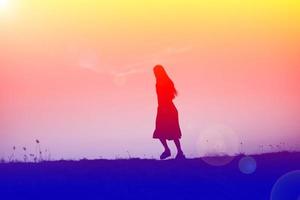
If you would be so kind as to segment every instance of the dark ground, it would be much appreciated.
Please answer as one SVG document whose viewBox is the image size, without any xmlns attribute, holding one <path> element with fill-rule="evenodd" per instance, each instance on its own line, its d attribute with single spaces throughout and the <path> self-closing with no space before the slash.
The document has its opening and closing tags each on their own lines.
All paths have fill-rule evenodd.
<svg viewBox="0 0 300 200">
<path fill-rule="evenodd" d="M 245 174 L 240 171 L 239 166 L 239 160 L 244 156 L 237 156 L 227 165 L 218 167 L 209 165 L 200 158 L 192 159 L 188 159 L 183 161 L 169 160 L 164 161 L 140 159 L 120 160 L 92 160 L 70 161 L 56 161 L 36 163 L 4 163 L 0 164 L 0 199 L 139 199 L 143 200 L 148 199 L 180 199 L 184 200 L 193 199 L 216 199 L 220 200 L 233 199 L 245 199 L 258 200 L 271 199 L 271 192 L 275 198 L 287 200 L 291 199 L 300 200 L 300 171 L 295 172 L 274 186 L 277 180 L 283 175 L 291 171 L 300 170 L 300 153 L 288 153 L 276 153 L 251 156 L 256 160 L 257 167 L 254 173 L 250 174 Z M 272 191 L 273 185 L 275 189 Z"/>
</svg>

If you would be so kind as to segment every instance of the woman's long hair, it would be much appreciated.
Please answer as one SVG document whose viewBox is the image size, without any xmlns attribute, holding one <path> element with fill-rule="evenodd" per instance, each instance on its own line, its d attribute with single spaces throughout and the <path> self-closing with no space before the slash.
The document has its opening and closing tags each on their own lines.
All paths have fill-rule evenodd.
<svg viewBox="0 0 300 200">
<path fill-rule="evenodd" d="M 178 93 L 175 87 L 173 82 L 168 75 L 162 65 L 156 65 L 153 70 L 156 78 L 156 83 L 158 87 L 160 87 L 164 88 L 165 92 L 170 94 L 173 100 Z"/>
</svg>

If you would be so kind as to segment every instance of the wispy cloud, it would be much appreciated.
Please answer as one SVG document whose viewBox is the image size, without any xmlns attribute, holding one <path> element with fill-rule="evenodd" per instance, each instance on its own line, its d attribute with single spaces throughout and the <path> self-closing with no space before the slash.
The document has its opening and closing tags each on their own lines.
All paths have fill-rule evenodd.
<svg viewBox="0 0 300 200">
<path fill-rule="evenodd" d="M 79 67 L 83 69 L 88 70 L 95 73 L 106 73 L 111 75 L 116 82 L 120 85 L 124 85 L 128 77 L 139 73 L 143 73 L 149 71 L 149 66 L 153 66 L 156 64 L 162 63 L 168 60 L 180 55 L 189 52 L 192 48 L 191 44 L 186 46 L 176 47 L 171 46 L 160 50 L 154 53 L 146 55 L 141 59 L 136 62 L 131 63 L 120 66 L 108 66 L 101 64 L 99 58 L 100 56 L 96 53 L 92 51 L 86 51 L 79 56 Z"/>
<path fill-rule="evenodd" d="M 175 55 L 182 54 L 188 52 L 192 49 L 192 46 L 188 45 L 189 46 L 177 47 L 171 47 L 165 48 L 157 52 L 147 56 L 143 58 L 143 60 L 138 62 L 132 63 L 121 67 L 125 69 L 126 70 L 118 71 L 114 71 L 111 73 L 115 76 L 127 76 L 138 73 L 142 73 L 149 70 L 149 66 L 151 66 L 162 62 L 169 59 Z"/>
</svg>

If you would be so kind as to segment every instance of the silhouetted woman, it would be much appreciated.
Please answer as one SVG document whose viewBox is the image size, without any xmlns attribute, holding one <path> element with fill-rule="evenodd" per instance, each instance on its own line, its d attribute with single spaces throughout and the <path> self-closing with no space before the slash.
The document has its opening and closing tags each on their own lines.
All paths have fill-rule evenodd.
<svg viewBox="0 0 300 200">
<path fill-rule="evenodd" d="M 160 159 L 165 159 L 171 156 L 170 150 L 167 144 L 167 140 L 173 140 L 177 148 L 177 152 L 176 159 L 184 159 L 185 157 L 181 148 L 179 139 L 181 138 L 181 132 L 179 124 L 178 115 L 178 111 L 173 103 L 173 99 L 177 96 L 177 92 L 173 83 L 162 66 L 161 65 L 157 65 L 153 68 L 156 79 L 156 90 L 158 102 L 158 105 L 156 121 L 156 127 L 154 132 L 153 137 L 159 139 L 165 149 L 163 153 L 161 154 Z"/>
</svg>

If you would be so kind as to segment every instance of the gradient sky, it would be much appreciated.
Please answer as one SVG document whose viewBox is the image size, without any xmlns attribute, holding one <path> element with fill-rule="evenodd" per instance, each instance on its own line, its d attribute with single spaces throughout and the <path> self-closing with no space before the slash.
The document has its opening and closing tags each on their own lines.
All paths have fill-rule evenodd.
<svg viewBox="0 0 300 200">
<path fill-rule="evenodd" d="M 109 158 L 134 156 L 145 157 L 158 156 L 162 150 L 158 141 L 151 139 L 155 124 L 156 106 L 155 81 L 152 71 L 153 66 L 158 63 L 164 65 L 180 93 L 175 102 L 178 108 L 183 135 L 182 143 L 187 156 L 196 156 L 217 153 L 227 153 L 231 154 L 241 151 L 249 153 L 258 153 L 262 151 L 276 151 L 281 149 L 300 150 L 300 4 L 298 0 L 159 0 L 113 0 L 109 1 L 77 0 L 68 1 L 58 0 L 0 0 L 0 157 L 7 158 L 12 152 L 12 146 L 17 146 L 17 156 L 22 157 L 21 147 L 26 146 L 30 152 L 35 152 L 35 139 L 40 139 L 42 148 L 50 151 L 53 158 L 77 159 L 82 157 L 93 158 L 105 157 Z"/>
</svg>

